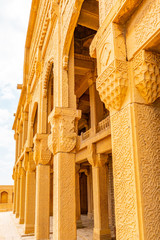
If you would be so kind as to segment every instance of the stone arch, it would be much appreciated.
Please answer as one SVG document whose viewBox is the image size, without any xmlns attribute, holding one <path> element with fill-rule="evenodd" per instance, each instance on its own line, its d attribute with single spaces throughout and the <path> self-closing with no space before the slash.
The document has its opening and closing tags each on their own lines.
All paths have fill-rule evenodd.
<svg viewBox="0 0 160 240">
<path fill-rule="evenodd" d="M 7 191 L 3 191 L 2 193 L 1 191 L 1 203 L 8 203 L 8 192 Z"/>
<path fill-rule="evenodd" d="M 70 47 L 74 32 L 76 26 L 80 13 L 82 5 L 84 1 L 85 0 L 75 0 L 73 5 L 72 8 L 72 12 L 68 18 L 67 22 L 65 24 L 65 28 L 68 30 L 64 31 L 64 33 L 63 40 L 64 38 L 63 47 L 62 45 L 63 52 L 62 56 L 65 57 L 63 56 L 68 56 L 69 54 Z"/>
</svg>

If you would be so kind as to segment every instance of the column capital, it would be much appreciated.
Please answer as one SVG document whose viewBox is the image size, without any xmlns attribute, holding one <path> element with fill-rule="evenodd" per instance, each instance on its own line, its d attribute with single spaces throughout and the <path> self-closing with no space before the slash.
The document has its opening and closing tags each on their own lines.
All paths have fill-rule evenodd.
<svg viewBox="0 0 160 240">
<path fill-rule="evenodd" d="M 160 98 L 160 54 L 154 52 L 142 50 L 138 52 L 138 54 L 132 59 L 133 64 L 134 78 L 135 85 L 141 95 L 144 99 L 147 104 L 153 103 L 159 96 Z"/>
<path fill-rule="evenodd" d="M 31 152 L 25 152 L 24 156 L 24 160 L 23 164 L 25 172 L 26 171 L 34 171 L 36 167 L 35 163 L 33 159 L 33 151 L 29 151 Z"/>
<path fill-rule="evenodd" d="M 77 136 L 76 132 L 78 120 L 81 116 L 81 112 L 82 111 L 69 108 L 67 108 L 55 107 L 49 116 L 49 121 L 51 124 L 51 133 L 48 138 L 48 144 L 50 151 L 54 154 L 58 153 L 59 152 L 63 152 L 67 153 L 72 151 L 75 148 L 76 144 Z"/>
<path fill-rule="evenodd" d="M 108 155 L 106 154 L 100 153 L 96 153 L 96 148 L 95 144 L 90 144 L 90 146 L 89 144 L 87 148 L 88 152 L 88 159 L 89 163 L 93 166 L 91 167 L 101 167 L 105 166 L 105 165 L 108 161 Z"/>
<path fill-rule="evenodd" d="M 48 136 L 50 135 L 46 134 L 36 134 L 34 140 L 34 159 L 36 166 L 37 164 L 41 164 L 45 165 L 48 164 L 51 159 L 51 153 L 49 149 L 48 148 Z"/>
<path fill-rule="evenodd" d="M 124 27 L 114 23 L 110 23 L 106 28 L 99 37 L 94 39 L 90 47 L 90 56 L 94 56 L 96 52 L 97 59 L 98 65 L 97 64 L 98 72 L 98 77 L 96 81 L 96 87 L 99 93 L 101 99 L 104 103 L 109 112 L 111 109 L 120 110 L 124 101 L 126 94 L 128 86 L 128 65 L 126 59 L 126 52 L 124 32 Z M 97 52 L 95 50 L 99 50 Z"/>
</svg>

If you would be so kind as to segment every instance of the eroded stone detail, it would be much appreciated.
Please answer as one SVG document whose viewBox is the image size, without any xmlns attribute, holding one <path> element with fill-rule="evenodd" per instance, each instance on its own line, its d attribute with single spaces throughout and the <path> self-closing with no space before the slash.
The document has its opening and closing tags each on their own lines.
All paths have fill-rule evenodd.
<svg viewBox="0 0 160 240">
<path fill-rule="evenodd" d="M 160 98 L 160 54 L 146 51 L 142 51 L 137 55 L 136 55 L 133 61 L 134 77 L 135 85 L 138 90 L 147 103 L 153 103 L 159 96 Z"/>
<path fill-rule="evenodd" d="M 101 100 L 104 102 L 107 109 L 110 110 L 110 108 L 115 108 L 113 109 L 119 110 L 121 107 L 126 94 L 128 82 L 127 73 L 127 63 L 123 61 L 117 60 L 116 60 L 112 62 L 97 79 L 96 85 L 97 89 L 99 92 Z"/>
</svg>

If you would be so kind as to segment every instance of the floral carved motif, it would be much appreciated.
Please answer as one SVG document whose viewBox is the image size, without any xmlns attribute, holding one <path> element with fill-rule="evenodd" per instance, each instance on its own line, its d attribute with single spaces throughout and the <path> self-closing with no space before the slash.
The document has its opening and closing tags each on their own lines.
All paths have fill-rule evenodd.
<svg viewBox="0 0 160 240">
<path fill-rule="evenodd" d="M 145 100 L 148 104 L 154 102 L 159 96 L 160 98 L 160 54 L 146 51 L 142 50 L 138 55 L 136 55 L 133 61 L 134 75 L 134 79 L 136 88 L 138 89 L 141 95 Z"/>
<path fill-rule="evenodd" d="M 110 108 L 113 108 L 119 111 L 121 107 L 126 94 L 128 82 L 127 71 L 127 63 L 123 61 L 119 60 L 114 60 L 101 74 L 97 79 L 96 85 L 97 89 L 99 92 L 101 100 L 104 102 L 107 109 L 110 110 Z"/>
<path fill-rule="evenodd" d="M 58 151 L 65 152 L 70 152 L 75 148 L 76 144 L 77 137 L 76 130 L 77 126 L 77 122 L 80 117 L 81 113 L 80 111 L 67 108 L 55 108 L 51 113 L 49 117 L 49 121 L 51 124 L 51 133 L 48 138 L 48 144 L 50 151 L 54 154 L 58 152 Z"/>
</svg>

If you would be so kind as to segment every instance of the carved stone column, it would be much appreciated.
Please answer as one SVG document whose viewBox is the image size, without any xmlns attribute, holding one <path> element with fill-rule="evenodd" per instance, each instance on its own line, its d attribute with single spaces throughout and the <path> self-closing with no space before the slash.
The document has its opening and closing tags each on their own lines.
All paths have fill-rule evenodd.
<svg viewBox="0 0 160 240">
<path fill-rule="evenodd" d="M 16 201 L 17 187 L 17 173 L 15 169 L 13 171 L 14 187 L 14 195 L 13 208 L 13 214 L 17 213 L 16 212 Z"/>
<path fill-rule="evenodd" d="M 76 133 L 77 121 L 80 117 L 80 111 L 68 108 L 61 108 L 56 107 L 51 113 L 49 117 L 49 121 L 51 124 L 51 134 L 48 140 L 49 149 L 53 152 L 54 156 L 54 191 L 53 220 L 53 238 L 56 240 L 67 240 L 76 239 L 76 210 L 75 187 L 75 154 L 74 149 L 76 145 Z"/>
<path fill-rule="evenodd" d="M 18 164 L 17 171 L 17 180 L 16 195 L 16 218 L 20 217 L 19 216 L 20 201 L 20 167 Z"/>
<path fill-rule="evenodd" d="M 75 165 L 76 169 L 76 214 L 77 228 L 78 228 L 82 227 L 81 214 L 80 199 L 80 190 L 79 175 L 80 165 L 77 164 Z"/>
<path fill-rule="evenodd" d="M 88 146 L 88 160 L 91 165 L 92 165 L 93 183 L 93 189 L 94 209 L 94 225 L 93 236 L 93 240 L 103 240 L 103 239 L 107 240 L 111 240 L 111 235 L 109 227 L 108 203 L 108 184 L 107 186 L 108 173 L 106 165 L 106 163 L 108 159 L 108 155 L 104 154 L 96 154 L 96 150 L 94 144 Z"/>
<path fill-rule="evenodd" d="M 88 217 L 89 219 L 93 219 L 93 191 L 92 176 L 92 170 L 90 167 L 87 177 L 87 184 L 88 200 Z"/>
<path fill-rule="evenodd" d="M 48 134 L 36 134 L 34 141 L 34 160 L 37 166 L 36 167 L 36 204 L 35 225 L 35 232 L 36 238 L 37 240 L 44 239 L 49 239 L 50 225 L 50 218 L 49 220 L 50 214 L 49 212 L 50 208 L 50 165 L 47 165 L 49 162 L 51 158 L 51 153 L 48 148 L 47 142 L 48 138 Z"/>
<path fill-rule="evenodd" d="M 25 195 L 26 179 L 26 175 L 25 171 L 23 167 L 21 167 L 20 172 L 20 208 L 19 215 L 20 219 L 19 217 L 19 222 L 20 224 L 24 224 L 25 207 Z"/>
<path fill-rule="evenodd" d="M 34 233 L 35 221 L 35 199 L 36 181 L 35 164 L 33 160 L 33 153 L 32 151 L 30 152 L 25 154 L 26 161 L 27 166 L 26 177 L 26 193 L 25 210 L 25 234 L 32 233 Z"/>
</svg>

